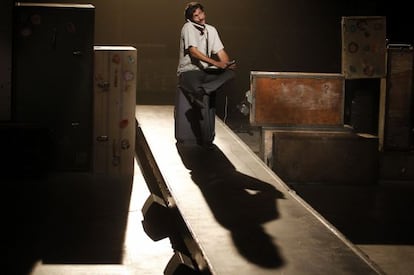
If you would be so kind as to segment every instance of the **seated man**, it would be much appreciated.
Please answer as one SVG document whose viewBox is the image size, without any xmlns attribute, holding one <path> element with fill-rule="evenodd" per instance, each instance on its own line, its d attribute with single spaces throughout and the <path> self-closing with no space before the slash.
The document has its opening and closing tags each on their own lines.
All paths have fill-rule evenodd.
<svg viewBox="0 0 414 275">
<path fill-rule="evenodd" d="M 235 62 L 230 60 L 228 55 L 225 50 L 216 28 L 211 25 L 206 24 L 206 17 L 203 6 L 196 2 L 190 2 L 185 9 L 185 22 L 181 31 L 179 62 L 177 72 L 179 78 L 178 83 L 179 87 L 182 91 L 189 99 L 192 104 L 202 109 L 202 113 L 207 116 L 210 103 L 206 104 L 205 96 L 210 96 L 215 92 L 224 84 L 235 77 Z M 201 126 L 204 146 L 211 148 L 214 137 L 214 127 Z M 202 119 L 202 123 L 211 123 L 211 119 Z M 212 58 L 213 55 L 218 58 Z"/>
</svg>

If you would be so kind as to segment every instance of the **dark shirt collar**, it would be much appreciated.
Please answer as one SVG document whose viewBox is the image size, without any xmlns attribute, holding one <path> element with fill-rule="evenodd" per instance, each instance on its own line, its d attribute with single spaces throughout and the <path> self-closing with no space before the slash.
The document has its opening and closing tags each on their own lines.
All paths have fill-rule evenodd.
<svg viewBox="0 0 414 275">
<path fill-rule="evenodd" d="M 200 35 L 203 35 L 205 30 L 206 30 L 206 28 L 205 24 L 200 24 L 190 20 L 186 20 L 189 22 L 198 30 L 200 31 Z"/>
</svg>

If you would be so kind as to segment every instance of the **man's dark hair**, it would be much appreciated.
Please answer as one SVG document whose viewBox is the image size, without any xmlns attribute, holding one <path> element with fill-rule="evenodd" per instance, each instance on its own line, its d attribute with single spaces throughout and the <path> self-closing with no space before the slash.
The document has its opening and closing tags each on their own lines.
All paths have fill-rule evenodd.
<svg viewBox="0 0 414 275">
<path fill-rule="evenodd" d="M 199 8 L 200 10 L 204 11 L 204 8 L 200 3 L 196 2 L 191 2 L 189 3 L 188 3 L 185 9 L 185 19 L 192 20 L 193 14 L 195 10 Z"/>
</svg>

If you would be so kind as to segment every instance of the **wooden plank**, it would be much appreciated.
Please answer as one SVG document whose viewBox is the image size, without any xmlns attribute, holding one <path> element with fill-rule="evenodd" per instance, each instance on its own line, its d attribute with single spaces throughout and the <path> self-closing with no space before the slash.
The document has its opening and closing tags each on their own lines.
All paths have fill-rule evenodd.
<svg viewBox="0 0 414 275">
<path fill-rule="evenodd" d="M 93 149 L 93 172 L 98 174 L 119 175 L 133 175 L 135 137 L 135 112 L 136 90 L 137 60 L 137 52 L 135 48 L 130 46 L 94 46 L 94 119 L 93 140 L 94 144 Z"/>
<path fill-rule="evenodd" d="M 405 151 L 411 151 L 414 147 L 414 138 L 413 134 L 414 122 L 413 112 L 414 108 L 413 97 L 414 99 L 413 84 L 414 75 L 413 73 L 414 53 L 412 45 L 389 45 L 388 50 L 388 72 L 386 80 L 386 99 L 384 139 L 384 149 L 390 151 L 394 150 Z"/>
</svg>

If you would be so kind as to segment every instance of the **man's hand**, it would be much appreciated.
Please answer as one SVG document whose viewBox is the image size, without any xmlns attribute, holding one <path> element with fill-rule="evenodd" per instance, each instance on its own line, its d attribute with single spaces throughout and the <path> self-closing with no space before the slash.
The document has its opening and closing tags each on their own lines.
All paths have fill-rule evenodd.
<svg viewBox="0 0 414 275">
<path fill-rule="evenodd" d="M 232 61 L 215 61 L 213 65 L 221 69 L 235 69 L 236 67 L 235 61 L 234 60 Z"/>
<path fill-rule="evenodd" d="M 234 60 L 227 62 L 227 64 L 226 68 L 231 69 L 235 69 L 236 67 L 236 61 Z"/>
</svg>

